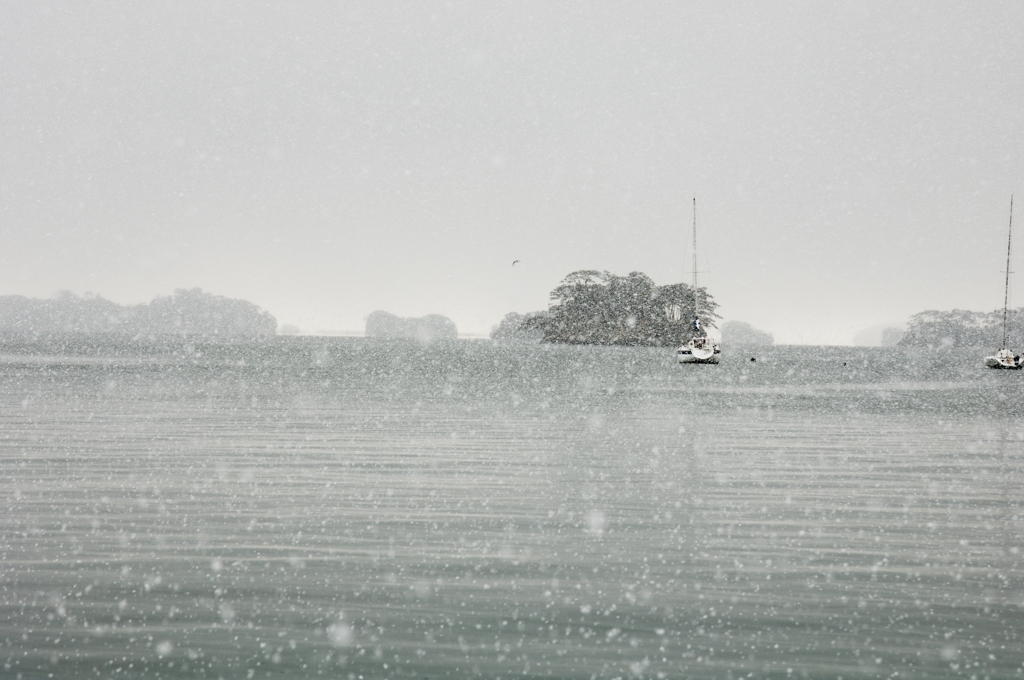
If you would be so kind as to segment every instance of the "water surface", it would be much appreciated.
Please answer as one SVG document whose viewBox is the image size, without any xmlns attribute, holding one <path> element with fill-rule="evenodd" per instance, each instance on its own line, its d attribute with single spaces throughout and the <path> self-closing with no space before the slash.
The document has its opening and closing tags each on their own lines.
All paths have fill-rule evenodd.
<svg viewBox="0 0 1024 680">
<path fill-rule="evenodd" d="M 720 366 L 675 366 L 671 350 L 540 346 L 496 347 L 480 341 L 428 346 L 352 339 L 283 338 L 260 344 L 48 342 L 0 345 L 0 677 L 449 678 L 863 678 L 1020 677 L 1024 670 L 1022 374 L 984 370 L 976 353 L 793 347 L 728 353 Z"/>
</svg>

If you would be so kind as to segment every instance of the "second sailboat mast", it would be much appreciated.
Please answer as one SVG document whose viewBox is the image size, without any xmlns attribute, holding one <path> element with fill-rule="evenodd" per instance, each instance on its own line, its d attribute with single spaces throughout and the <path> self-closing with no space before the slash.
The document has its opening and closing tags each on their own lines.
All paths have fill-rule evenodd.
<svg viewBox="0 0 1024 680">
<path fill-rule="evenodd" d="M 1007 260 L 1006 269 L 1006 275 L 1004 299 L 1003 336 L 1002 349 L 1006 349 L 1008 342 L 1008 316 L 1009 294 L 1010 271 L 1011 257 L 1012 233 L 1012 219 L 1013 197 L 1011 194 L 1010 212 L 1008 234 Z"/>
<path fill-rule="evenodd" d="M 693 220 L 692 239 L 693 237 L 692 252 L 693 265 L 692 274 L 693 284 L 692 288 L 694 299 L 694 315 L 699 318 L 698 310 L 697 285 L 697 230 L 696 207 L 696 200 L 694 196 L 693 201 Z"/>
</svg>

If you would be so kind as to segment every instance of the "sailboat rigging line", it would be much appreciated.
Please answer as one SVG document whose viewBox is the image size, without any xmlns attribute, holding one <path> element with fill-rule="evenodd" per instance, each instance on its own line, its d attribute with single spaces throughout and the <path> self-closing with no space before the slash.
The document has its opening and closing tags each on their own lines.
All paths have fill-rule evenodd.
<svg viewBox="0 0 1024 680">
<path fill-rule="evenodd" d="M 1006 278 L 1004 300 L 1003 329 L 1003 334 L 1002 349 L 1006 349 L 1008 342 L 1008 319 L 1009 297 L 1009 290 L 1011 256 L 1012 234 L 1012 221 L 1013 195 L 1011 195 L 1008 237 L 1006 273 Z"/>
<path fill-rule="evenodd" d="M 698 267 L 696 246 L 697 242 L 697 226 L 696 203 L 696 199 L 694 196 L 693 201 L 693 228 L 692 232 L 693 244 L 692 248 L 693 266 L 693 290 L 695 306 L 696 311 L 697 272 L 697 265 Z"/>
</svg>

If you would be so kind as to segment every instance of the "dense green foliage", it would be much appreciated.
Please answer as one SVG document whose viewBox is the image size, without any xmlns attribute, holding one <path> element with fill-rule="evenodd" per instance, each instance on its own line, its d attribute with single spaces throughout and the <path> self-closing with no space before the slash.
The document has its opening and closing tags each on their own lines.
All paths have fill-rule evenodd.
<svg viewBox="0 0 1024 680">
<path fill-rule="evenodd" d="M 942 311 L 928 310 L 915 315 L 909 320 L 907 330 L 898 344 L 902 346 L 927 346 L 936 347 L 947 346 L 970 347 L 998 347 L 1002 344 L 1003 326 L 1003 310 L 998 310 L 987 313 L 962 310 Z M 1015 348 L 1024 347 L 1024 328 L 1018 320 L 1023 318 L 1024 309 L 1010 310 L 1009 336 L 1009 346 Z"/>
<path fill-rule="evenodd" d="M 523 322 L 523 330 L 539 330 L 545 342 L 579 344 L 670 346 L 686 341 L 695 335 L 693 325 L 695 296 L 691 287 L 683 283 L 659 286 L 643 273 L 633 272 L 623 278 L 605 271 L 584 270 L 570 273 L 550 294 L 552 303 L 546 314 L 532 316 Z M 717 305 L 703 287 L 696 290 L 700 322 L 704 329 L 715 327 Z"/>
</svg>

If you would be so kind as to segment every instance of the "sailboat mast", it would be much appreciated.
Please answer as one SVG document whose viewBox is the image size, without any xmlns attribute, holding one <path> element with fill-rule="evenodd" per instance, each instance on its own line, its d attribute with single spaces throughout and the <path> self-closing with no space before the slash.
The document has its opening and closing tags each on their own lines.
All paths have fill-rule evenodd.
<svg viewBox="0 0 1024 680">
<path fill-rule="evenodd" d="M 692 291 L 694 298 L 694 316 L 699 319 L 697 284 L 697 268 L 698 264 L 697 251 L 697 228 L 696 205 L 696 199 L 694 196 L 693 201 L 693 220 L 692 237 L 693 241 L 692 248 L 692 258 L 693 262 L 692 277 Z"/>
<path fill-rule="evenodd" d="M 1002 349 L 1006 349 L 1008 342 L 1008 315 L 1010 271 L 1012 236 L 1012 219 L 1013 195 L 1011 195 L 1010 212 L 1008 234 L 1007 261 L 1006 268 L 1006 276 L 1004 300 L 1003 331 L 1003 336 Z"/>
<path fill-rule="evenodd" d="M 697 239 L 696 204 L 696 200 L 694 196 L 693 201 L 693 221 L 692 236 L 693 240 L 692 249 L 693 268 L 692 271 L 694 296 L 696 296 L 697 282 L 697 255 L 696 251 Z"/>
</svg>

